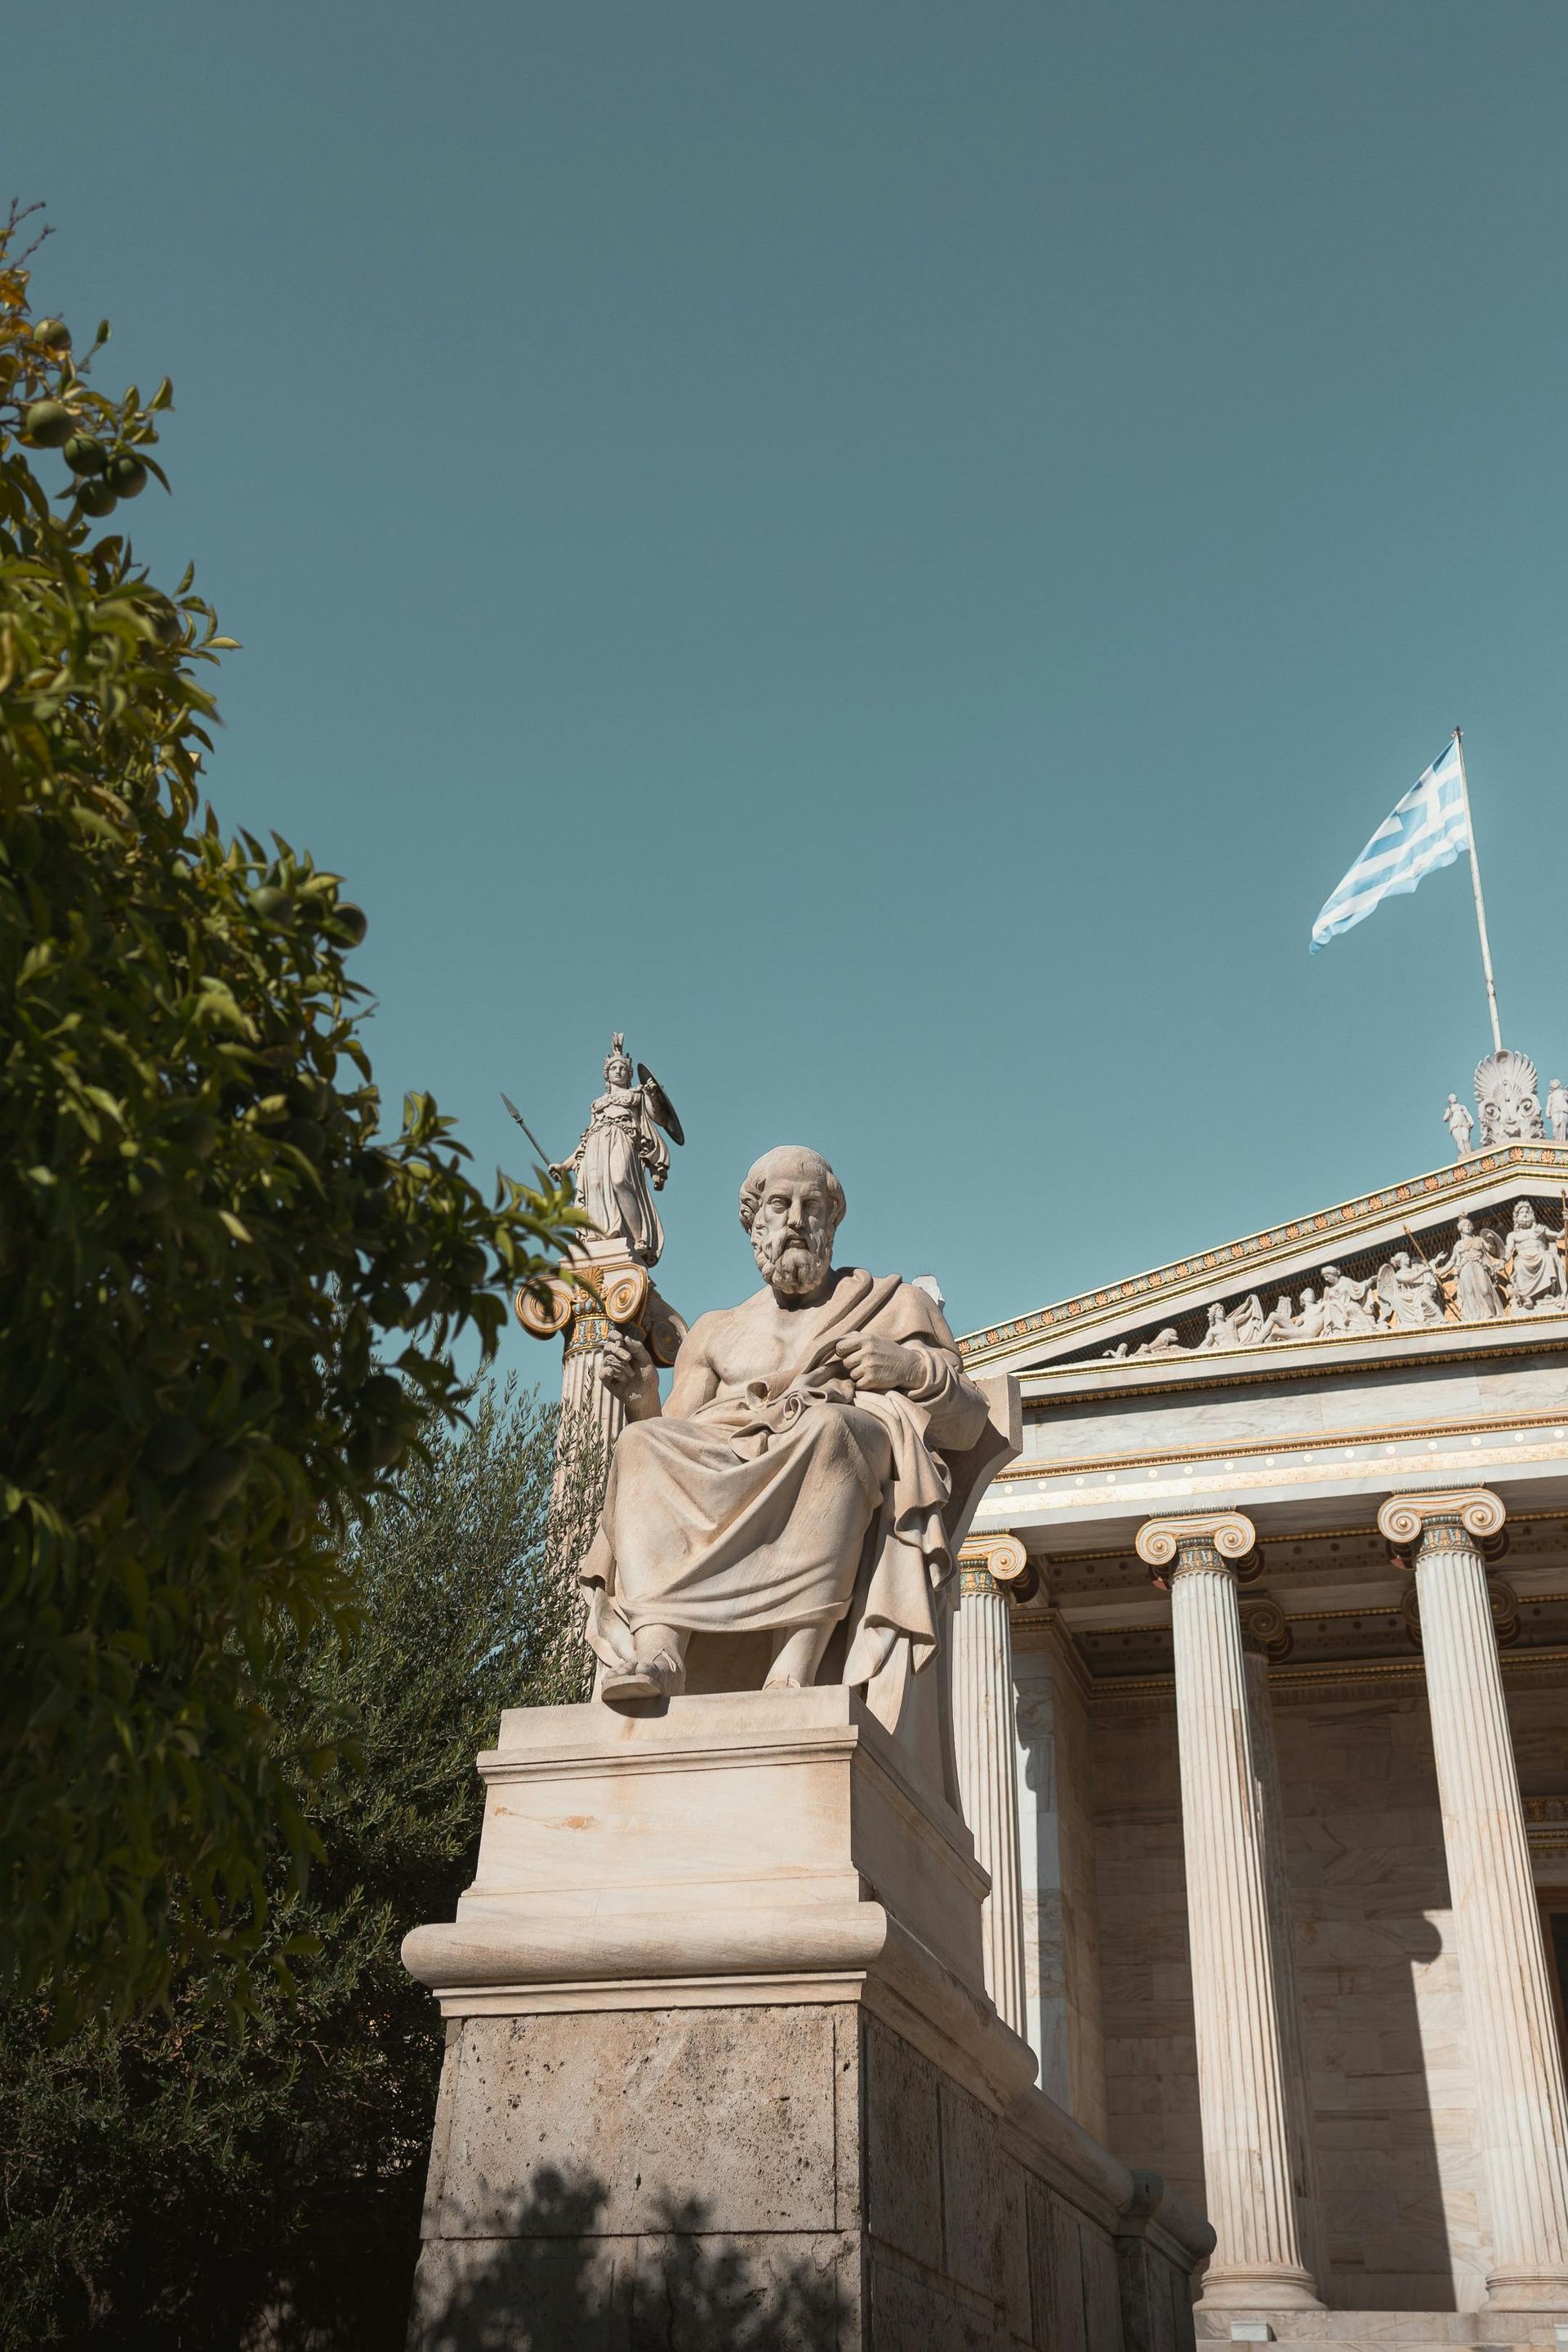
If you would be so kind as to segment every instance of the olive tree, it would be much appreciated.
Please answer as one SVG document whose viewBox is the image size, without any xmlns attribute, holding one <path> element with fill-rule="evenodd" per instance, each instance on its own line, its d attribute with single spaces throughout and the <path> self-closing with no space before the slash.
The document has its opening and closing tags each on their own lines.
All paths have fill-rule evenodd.
<svg viewBox="0 0 1568 2352">
<path fill-rule="evenodd" d="M 186 576 L 166 593 L 134 559 L 123 509 L 164 473 L 153 455 L 171 386 L 110 399 L 90 380 L 108 327 L 83 351 L 63 320 L 33 316 L 16 213 L 0 230 L 0 1984 L 122 2011 L 159 1996 L 173 1966 L 195 1961 L 244 1991 L 244 1957 L 264 1930 L 268 1859 L 281 1844 L 301 1871 L 313 1837 L 303 1794 L 336 1763 L 331 1741 L 301 1752 L 275 1701 L 288 1643 L 321 1626 L 352 1630 L 357 1593 L 342 1532 L 416 1444 L 425 1416 L 453 1422 L 466 1396 L 451 1349 L 463 1334 L 488 1360 L 504 1327 L 506 1286 L 541 1281 L 571 1232 L 569 1195 L 502 1180 L 488 1200 L 431 1098 L 409 1096 L 398 1129 L 385 1123 L 363 1040 L 363 992 L 347 970 L 366 922 L 334 876 L 281 840 L 226 839 L 203 799 L 216 659 L 231 642 Z"/>
</svg>

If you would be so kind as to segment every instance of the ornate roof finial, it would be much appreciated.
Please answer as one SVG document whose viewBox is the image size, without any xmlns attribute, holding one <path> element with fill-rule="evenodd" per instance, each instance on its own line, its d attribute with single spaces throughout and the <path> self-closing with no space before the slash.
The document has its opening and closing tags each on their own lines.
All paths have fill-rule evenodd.
<svg viewBox="0 0 1568 2352">
<path fill-rule="evenodd" d="M 1504 1046 L 1487 1056 L 1478 1065 L 1475 1076 L 1476 1096 L 1480 1122 L 1479 1147 L 1484 1150 L 1499 1144 L 1542 1139 L 1544 1135 L 1535 1065 L 1524 1055 Z"/>
</svg>

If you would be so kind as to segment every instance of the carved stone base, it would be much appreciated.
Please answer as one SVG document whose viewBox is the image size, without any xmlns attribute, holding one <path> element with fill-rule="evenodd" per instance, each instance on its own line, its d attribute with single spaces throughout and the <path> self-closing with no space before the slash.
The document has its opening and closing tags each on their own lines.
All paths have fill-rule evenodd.
<svg viewBox="0 0 1568 2352">
<path fill-rule="evenodd" d="M 984 1996 L 979 1928 L 984 1883 L 956 1816 L 908 1780 L 897 1749 L 847 1689 L 688 1697 L 639 1719 L 589 1706 L 508 1716 L 500 1748 L 481 1760 L 490 1788 L 479 1876 L 454 1925 L 416 1929 L 404 1953 L 451 2019 L 435 2135 L 409 2352 L 570 2352 L 677 2345 L 682 2351 L 924 2352 L 935 2345 L 1184 2352 L 1193 2344 L 1189 2275 L 1213 2237 L 1152 2175 L 1131 2175 L 1032 2085 L 1033 2056 Z"/>
</svg>

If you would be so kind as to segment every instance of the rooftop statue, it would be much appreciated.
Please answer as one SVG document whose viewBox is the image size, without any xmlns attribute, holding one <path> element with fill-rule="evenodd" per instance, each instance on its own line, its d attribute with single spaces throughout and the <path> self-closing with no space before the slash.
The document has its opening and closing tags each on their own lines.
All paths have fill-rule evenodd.
<svg viewBox="0 0 1568 2352">
<path fill-rule="evenodd" d="M 1457 1157 L 1462 1158 L 1468 1155 L 1475 1121 L 1467 1106 L 1460 1102 L 1455 1094 L 1450 1091 L 1443 1118 L 1454 1143 Z"/>
<path fill-rule="evenodd" d="M 1568 1091 L 1559 1077 L 1552 1077 L 1544 1107 L 1546 1119 L 1551 1130 L 1552 1140 L 1568 1143 Z"/>
<path fill-rule="evenodd" d="M 664 1249 L 663 1229 L 650 1193 L 663 1189 L 670 1161 L 662 1129 L 678 1146 L 685 1141 L 680 1122 L 662 1087 L 646 1066 L 638 1065 L 634 1086 L 632 1065 L 624 1049 L 624 1034 L 616 1032 L 605 1066 L 605 1090 L 592 1105 L 589 1121 L 572 1156 L 548 1170 L 553 1179 L 573 1176 L 578 1205 L 605 1239 L 621 1244 L 635 1261 L 651 1268 Z"/>
<path fill-rule="evenodd" d="M 845 1197 L 829 1164 L 816 1151 L 785 1147 L 757 1160 L 742 1187 L 739 1212 L 764 1283 L 740 1306 L 700 1317 L 679 1349 L 668 1402 L 661 1408 L 654 1364 L 635 1337 L 613 1332 L 605 1343 L 604 1381 L 623 1398 L 627 1420 L 612 1458 L 601 1526 L 580 1571 L 589 1595 L 588 1639 L 605 1666 L 599 1695 L 613 1705 L 679 1692 L 692 1634 L 765 1632 L 773 1640 L 767 1689 L 811 1685 L 835 1627 L 848 1617 L 845 1682 L 861 1686 L 881 1722 L 896 1728 L 910 1670 L 927 1663 L 937 1646 L 936 1593 L 952 1569 L 948 1528 L 1006 1445 L 993 1431 L 987 1400 L 968 1378 L 942 1310 L 924 1287 L 831 1262 Z"/>
</svg>

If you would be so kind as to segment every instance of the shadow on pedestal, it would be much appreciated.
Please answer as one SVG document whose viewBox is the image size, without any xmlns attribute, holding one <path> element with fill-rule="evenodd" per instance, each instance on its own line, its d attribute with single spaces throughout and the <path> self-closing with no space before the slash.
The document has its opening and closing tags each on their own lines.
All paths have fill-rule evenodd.
<svg viewBox="0 0 1568 2352">
<path fill-rule="evenodd" d="M 732 2241 L 707 2234 L 710 2210 L 700 2199 L 655 2194 L 655 2236 L 605 2239 L 596 2233 L 609 2198 L 608 2185 L 585 2174 L 571 2179 L 546 2166 L 507 2216 L 502 2236 L 469 2242 L 460 2260 L 416 2296 L 408 2352 L 537 2352 L 565 2346 L 618 2352 L 679 2347 L 685 2352 L 816 2352 L 838 2341 L 841 2300 L 836 2265 L 802 2258 L 758 2257 Z"/>
</svg>

